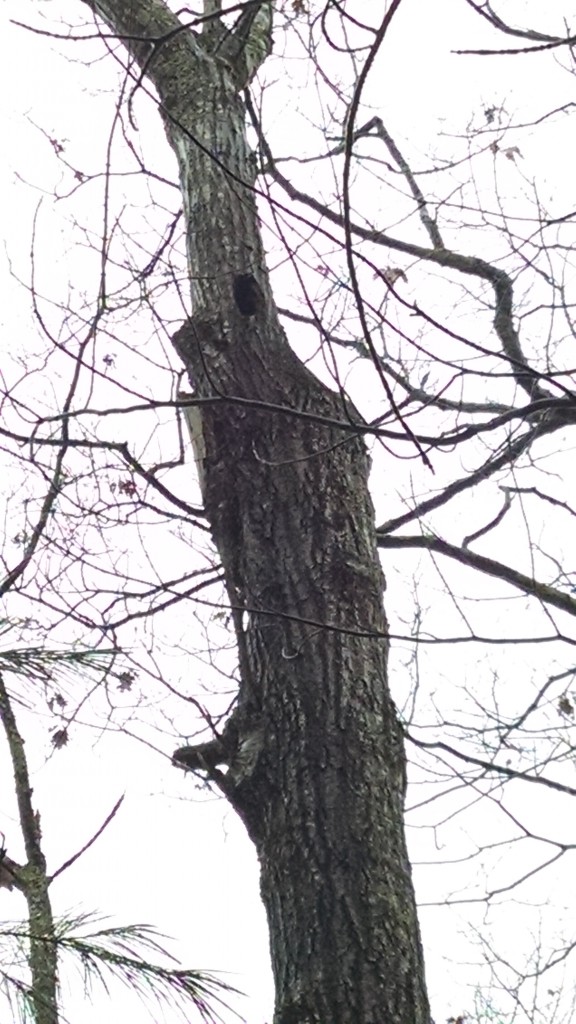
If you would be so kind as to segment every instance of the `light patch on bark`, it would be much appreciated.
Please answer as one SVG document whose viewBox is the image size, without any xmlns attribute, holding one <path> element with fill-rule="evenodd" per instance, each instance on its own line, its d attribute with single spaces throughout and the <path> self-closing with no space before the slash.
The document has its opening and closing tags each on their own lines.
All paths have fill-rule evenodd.
<svg viewBox="0 0 576 1024">
<path fill-rule="evenodd" d="M 200 408 L 196 405 L 188 405 L 183 406 L 184 417 L 189 431 L 202 499 L 204 501 L 205 483 L 205 471 L 204 462 L 206 455 L 206 449 L 203 430 L 202 415 Z M 194 395 L 184 392 L 178 392 L 178 400 L 184 402 L 194 399 Z"/>
</svg>

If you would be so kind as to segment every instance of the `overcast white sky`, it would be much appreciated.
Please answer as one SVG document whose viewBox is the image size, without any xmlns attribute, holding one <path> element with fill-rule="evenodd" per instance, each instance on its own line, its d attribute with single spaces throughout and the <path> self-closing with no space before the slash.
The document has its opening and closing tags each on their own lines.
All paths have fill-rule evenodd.
<svg viewBox="0 0 576 1024">
<path fill-rule="evenodd" d="M 168 757 L 180 738 L 157 713 L 164 736 L 163 756 L 120 735 L 76 730 L 68 747 L 50 757 L 44 721 L 27 742 L 34 773 L 34 795 L 42 816 L 49 866 L 54 870 L 95 832 L 120 795 L 127 794 L 119 814 L 94 847 L 53 885 L 55 912 L 96 910 L 118 922 L 148 922 L 175 939 L 174 949 L 184 965 L 229 972 L 230 981 L 249 994 L 237 1007 L 250 1024 L 270 1021 L 272 1000 L 265 920 L 259 899 L 257 861 L 240 823 L 224 802 L 173 770 Z M 87 47 L 59 44 L 11 25 L 10 18 L 57 29 L 59 19 L 81 24 L 88 16 L 81 2 L 5 0 L 0 7 L 0 128 L 4 144 L 0 165 L 4 251 L 1 257 L 0 351 L 12 355 L 40 349 L 26 289 L 18 287 L 13 275 L 29 281 L 33 216 L 43 195 L 37 226 L 40 292 L 65 297 L 68 277 L 73 277 L 75 294 L 95 295 L 94 255 L 73 245 L 65 225 L 74 207 L 52 201 L 54 189 L 63 195 L 71 187 L 48 139 L 64 143 L 69 164 L 92 173 L 104 167 L 104 149 L 114 104 L 113 78 L 107 74 L 96 43 Z M 533 113 L 535 81 L 542 112 L 567 101 L 573 89 L 565 73 L 548 61 L 545 76 L 536 71 L 538 58 L 466 58 L 450 55 L 450 49 L 498 44 L 498 39 L 458 0 L 438 4 L 408 0 L 394 27 L 393 44 L 385 46 L 380 74 L 367 98 L 380 107 L 400 141 L 411 140 L 412 153 L 420 147 L 422 159 L 441 131 L 461 130 L 477 108 L 504 105 L 511 116 L 522 109 L 528 95 Z M 428 971 L 434 1013 L 438 1022 L 471 1006 L 471 973 L 446 966 L 466 941 L 457 918 L 426 910 L 421 917 L 428 946 Z M 542 172 L 543 160 L 554 145 L 570 173 L 554 178 L 550 201 L 573 203 L 573 145 L 557 123 L 521 140 L 521 170 L 529 178 Z M 298 145 L 303 131 L 303 112 L 277 84 L 270 100 L 275 138 L 285 149 Z M 100 994 L 93 1004 L 72 1000 L 74 1024 L 106 1019 L 109 1024 L 124 1024 L 127 1013 L 144 1021 L 144 1010 Z M 540 1 L 499 5 L 545 31 L 560 29 L 566 2 L 548 0 L 545 15 Z M 9 792 L 10 766 L 0 744 L 2 788 L 0 823 L 11 856 L 21 856 L 14 801 Z M 98 232 L 102 195 L 98 182 L 82 193 L 81 214 Z M 553 795 L 533 799 L 540 813 L 540 828 L 564 813 Z M 161 128 L 143 104 L 138 110 L 144 151 Z M 24 910 L 20 894 L 0 891 L 4 919 L 19 918 Z M 481 832 L 492 815 L 489 807 L 466 818 L 466 833 Z M 421 896 L 437 890 L 437 878 L 421 867 L 416 873 Z M 536 898 L 546 902 L 553 887 L 566 887 L 564 873 L 547 878 Z M 426 852 L 428 839 L 413 829 L 408 834 L 415 854 Z M 174 170 L 169 155 L 159 155 L 155 169 L 169 176 Z M 137 376 L 126 354 L 114 351 L 124 370 Z M 535 919 L 527 914 L 524 940 L 529 946 Z M 507 185 L 513 192 L 518 168 L 510 161 Z M 439 660 L 425 654 L 424 663 L 437 672 Z M 457 675 L 440 683 L 457 691 Z M 365 0 L 357 9 L 373 10 L 376 0 Z M 87 51 L 93 62 L 88 75 L 83 64 Z M 566 839 L 576 839 L 572 825 L 566 823 Z M 176 667 L 180 678 L 187 672 L 180 657 Z M 459 885 L 458 868 L 451 869 L 453 886 Z M 176 544 L 171 555 L 176 562 L 181 552 Z M 515 652 L 520 664 L 531 656 Z M 304 71 L 294 60 L 296 78 Z M 145 391 L 151 381 L 135 382 Z M 196 498 L 192 479 L 188 498 Z M 475 918 L 482 925 L 482 906 Z"/>
</svg>

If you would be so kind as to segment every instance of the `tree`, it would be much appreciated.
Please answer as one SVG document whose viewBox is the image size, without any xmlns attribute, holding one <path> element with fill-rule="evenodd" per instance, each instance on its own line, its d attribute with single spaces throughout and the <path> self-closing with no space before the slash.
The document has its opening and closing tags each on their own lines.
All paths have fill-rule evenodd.
<svg viewBox="0 0 576 1024">
<path fill-rule="evenodd" d="M 405 770 L 401 731 L 386 684 L 386 627 L 381 606 L 382 585 L 361 423 L 356 411 L 316 380 L 291 352 L 280 324 L 267 275 L 256 202 L 255 164 L 246 139 L 246 110 L 241 96 L 271 45 L 271 11 L 267 3 L 249 6 L 231 33 L 213 16 L 200 37 L 190 33 L 164 3 L 129 3 L 92 4 L 155 87 L 167 136 L 178 159 L 187 230 L 193 315 L 173 339 L 186 367 L 202 417 L 203 504 L 224 569 L 226 589 L 235 622 L 241 670 L 238 705 L 222 736 L 197 750 L 179 749 L 175 760 L 214 772 L 223 761 L 230 769 L 216 778 L 241 816 L 256 847 L 261 867 L 261 889 L 269 920 L 278 1022 L 388 1019 L 424 1024 L 429 1020 L 418 925 L 403 828 Z M 395 3 L 382 23 L 383 36 L 397 7 Z"/>
<path fill-rule="evenodd" d="M 446 736 L 423 739 L 416 714 L 405 714 L 402 726 L 389 693 L 387 674 L 389 631 L 382 609 L 379 549 L 422 549 L 499 579 L 550 608 L 574 615 L 575 601 L 561 578 L 548 582 L 470 548 L 506 519 L 521 488 L 507 482 L 500 508 L 466 532 L 464 543 L 445 540 L 436 511 L 501 472 L 515 473 L 538 444 L 574 423 L 568 363 L 560 341 L 553 361 L 522 341 L 516 321 L 527 314 L 515 302 L 520 276 L 542 278 L 551 246 L 518 236 L 510 221 L 477 201 L 472 228 L 497 220 L 498 245 L 489 259 L 471 229 L 451 230 L 449 199 L 432 203 L 379 114 L 359 123 L 373 71 L 402 5 L 389 3 L 372 29 L 334 3 L 318 17 L 330 43 L 329 14 L 341 19 L 341 31 L 355 33 L 347 48 L 357 74 L 347 94 L 331 83 L 346 116 L 340 136 L 325 150 L 342 164 L 338 210 L 288 179 L 275 159 L 248 88 L 271 50 L 272 9 L 268 3 L 246 3 L 227 16 L 218 2 L 206 4 L 203 14 L 174 13 L 160 0 L 88 2 L 107 30 L 98 29 L 109 47 L 119 38 L 127 54 L 128 110 L 146 80 L 153 85 L 167 138 L 177 158 L 185 218 L 192 314 L 172 338 L 193 390 L 178 403 L 189 413 L 202 492 L 202 508 L 185 509 L 202 526 L 206 519 L 219 556 L 238 649 L 240 693 L 230 718 L 204 743 L 178 748 L 174 761 L 218 785 L 242 818 L 259 854 L 276 986 L 276 1023 L 385 1020 L 391 1024 L 427 1024 L 430 1019 L 415 904 L 402 823 L 406 776 L 404 737 L 420 754 L 423 771 L 429 751 L 466 764 L 465 786 L 501 778 L 534 779 L 526 767 L 500 763 L 499 756 L 548 692 L 474 737 L 465 753 Z M 328 360 L 341 350 L 371 361 L 385 400 L 384 410 L 368 421 L 348 398 L 340 381 L 350 363 L 341 359 L 329 389 L 307 368 L 288 345 L 270 286 L 258 201 L 265 197 L 263 180 L 275 183 L 269 197 L 272 221 L 292 260 L 296 230 L 314 231 L 327 306 L 343 294 L 342 324 L 354 308 L 352 328 L 343 339 L 313 303 L 297 319 L 316 328 Z M 442 453 L 456 449 L 476 455 L 488 437 L 493 448 L 471 472 L 455 473 L 428 498 L 415 499 L 376 530 L 363 437 L 395 447 L 443 477 Z M 353 158 L 374 141 L 386 151 L 385 169 L 402 181 L 401 216 L 417 212 L 424 241 L 384 231 L 354 213 Z M 460 329 L 427 305 L 403 298 L 402 285 L 424 268 L 445 272 L 447 297 L 466 281 L 471 314 Z M 508 146 L 498 110 L 488 106 L 467 140 L 513 165 L 521 154 L 514 141 Z M 511 29 L 486 5 L 466 4 L 495 30 L 548 47 L 566 46 L 567 37 Z M 163 497 L 157 469 L 147 469 L 123 445 L 107 446 Z M 89 337 L 104 329 L 115 300 L 103 288 Z M 378 248 L 411 258 L 413 268 L 381 263 Z M 63 410 L 60 449 L 66 455 L 68 415 L 76 412 L 69 403 Z M 417 536 L 397 533 L 412 521 L 425 524 Z M 356 32 L 366 44 L 360 69 L 356 65 Z M 539 213 L 538 230 L 544 233 L 558 221 Z M 428 345 L 440 336 L 447 347 L 439 358 Z M 385 297 L 379 307 L 367 278 L 381 286 Z M 571 333 L 570 303 L 564 294 L 560 305 Z M 247 121 L 258 143 L 257 157 L 247 143 Z M 467 196 L 454 203 L 461 217 L 468 211 Z M 471 626 L 464 638 L 476 642 L 482 635 Z M 287 22 L 307 14 L 297 3 Z M 566 716 L 572 707 L 569 693 L 561 693 Z M 530 486 L 538 498 L 560 502 Z M 550 638 L 565 638 L 556 626 Z"/>
</svg>

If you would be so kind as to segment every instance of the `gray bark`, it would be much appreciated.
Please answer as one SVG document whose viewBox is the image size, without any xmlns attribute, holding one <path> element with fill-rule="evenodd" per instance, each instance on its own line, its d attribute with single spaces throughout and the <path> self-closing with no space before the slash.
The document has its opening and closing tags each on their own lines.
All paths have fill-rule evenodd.
<svg viewBox="0 0 576 1024">
<path fill-rule="evenodd" d="M 156 87 L 167 135 L 178 160 L 186 216 L 193 315 L 173 339 L 202 407 L 205 507 L 224 570 L 237 633 L 241 678 L 237 710 L 220 741 L 178 751 L 175 760 L 216 778 L 243 820 L 260 856 L 262 896 L 267 910 L 276 994 L 276 1024 L 429 1024 L 421 946 L 403 824 L 405 761 L 401 731 L 387 686 L 387 629 L 382 604 L 383 588 L 368 481 L 368 462 L 355 409 L 318 382 L 293 354 L 280 325 L 267 274 L 255 200 L 255 162 L 247 144 L 242 94 L 247 69 L 219 44 L 213 56 L 207 50 L 214 35 L 174 31 L 179 24 L 159 0 L 100 0 L 89 4 L 124 41 Z M 255 279 L 246 305 L 235 284 L 247 274 Z"/>
<path fill-rule="evenodd" d="M 0 719 L 6 735 L 12 763 L 21 829 L 25 844 L 27 863 L 21 867 L 9 858 L 4 858 L 3 865 L 7 866 L 10 883 L 22 891 L 28 903 L 29 941 L 30 995 L 34 1024 L 58 1024 L 58 957 L 45 857 L 43 853 L 39 814 L 33 810 L 32 791 L 24 749 L 24 742 L 18 728 L 4 680 L 0 673 Z"/>
</svg>

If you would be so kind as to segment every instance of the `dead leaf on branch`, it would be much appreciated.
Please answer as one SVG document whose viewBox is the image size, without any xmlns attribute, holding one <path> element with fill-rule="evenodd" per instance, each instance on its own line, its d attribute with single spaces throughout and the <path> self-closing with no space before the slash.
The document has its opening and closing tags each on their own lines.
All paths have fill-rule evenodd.
<svg viewBox="0 0 576 1024">
<path fill-rule="evenodd" d="M 51 739 L 53 747 L 57 750 L 62 748 L 67 745 L 69 737 L 68 732 L 66 728 L 62 728 L 57 730 L 52 733 Z"/>
<path fill-rule="evenodd" d="M 373 278 L 382 278 L 388 286 L 393 286 L 397 281 L 401 280 L 407 283 L 407 275 L 400 267 L 389 267 L 385 268 L 382 268 L 376 271 Z"/>
<path fill-rule="evenodd" d="M 574 706 L 571 700 L 565 695 L 562 695 L 558 701 L 558 710 L 560 714 L 566 717 L 574 717 Z"/>
</svg>

